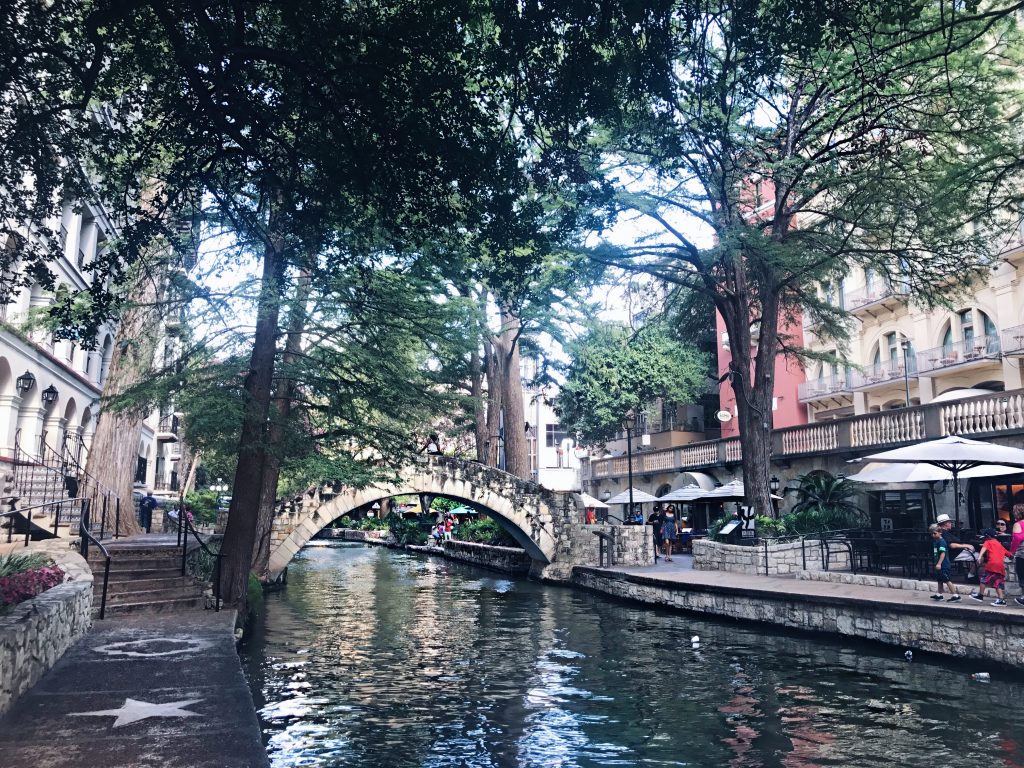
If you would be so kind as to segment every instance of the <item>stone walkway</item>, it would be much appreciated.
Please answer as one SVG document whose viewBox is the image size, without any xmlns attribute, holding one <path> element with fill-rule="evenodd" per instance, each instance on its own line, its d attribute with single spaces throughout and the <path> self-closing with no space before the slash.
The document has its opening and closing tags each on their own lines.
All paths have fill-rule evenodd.
<svg viewBox="0 0 1024 768">
<path fill-rule="evenodd" d="M 9 768 L 260 768 L 268 764 L 251 695 L 234 645 L 232 612 L 197 611 L 97 622 L 90 633 L 68 651 L 58 664 L 0 720 L 0 765 Z"/>
<path fill-rule="evenodd" d="M 616 567 L 589 570 L 608 574 L 617 573 L 651 584 L 662 583 L 676 587 L 690 585 L 705 591 L 743 592 L 748 595 L 763 594 L 767 597 L 781 593 L 805 597 L 812 602 L 816 599 L 834 600 L 838 598 L 858 603 L 901 607 L 911 610 L 920 608 L 923 613 L 946 611 L 972 618 L 984 617 L 991 620 L 1024 624 L 1024 609 L 1008 597 L 1008 605 L 1004 607 L 991 606 L 991 593 L 985 603 L 979 603 L 964 595 L 959 603 L 939 602 L 930 599 L 931 591 L 913 590 L 798 579 L 794 576 L 762 576 L 720 571 L 692 570 L 692 559 L 686 556 L 675 556 L 670 564 L 660 560 L 656 566 Z"/>
</svg>

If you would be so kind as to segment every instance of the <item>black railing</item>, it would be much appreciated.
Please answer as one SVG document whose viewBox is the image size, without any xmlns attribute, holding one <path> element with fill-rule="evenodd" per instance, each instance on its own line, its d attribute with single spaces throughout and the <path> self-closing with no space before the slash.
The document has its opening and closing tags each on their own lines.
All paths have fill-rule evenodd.
<svg viewBox="0 0 1024 768">
<path fill-rule="evenodd" d="M 212 581 L 215 603 L 215 610 L 219 612 L 221 604 L 221 564 L 222 554 L 219 549 L 215 552 L 208 547 L 206 543 L 201 539 L 189 520 L 188 514 L 182 503 L 178 510 L 178 536 L 179 544 L 182 548 L 181 575 L 185 577 L 187 570 L 188 536 L 189 532 L 203 551 L 209 556 L 214 558 L 214 566 L 212 576 Z"/>
<path fill-rule="evenodd" d="M 80 546 L 80 553 L 88 562 L 90 542 L 96 546 L 105 557 L 103 586 L 101 596 L 99 619 L 105 619 L 105 607 L 107 598 L 111 560 L 111 555 L 105 546 L 91 533 L 90 508 L 90 499 L 82 499 L 82 509 L 79 524 L 79 531 L 81 539 Z"/>
</svg>

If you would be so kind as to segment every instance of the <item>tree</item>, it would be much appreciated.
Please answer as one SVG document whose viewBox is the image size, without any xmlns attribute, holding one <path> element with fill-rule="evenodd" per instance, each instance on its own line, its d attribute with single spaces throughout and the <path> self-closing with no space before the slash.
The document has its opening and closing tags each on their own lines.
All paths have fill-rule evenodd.
<svg viewBox="0 0 1024 768">
<path fill-rule="evenodd" d="M 730 379 L 736 392 L 745 485 L 758 513 L 771 512 L 768 488 L 774 366 L 777 355 L 809 356 L 785 331 L 809 316 L 819 337 L 844 339 L 846 315 L 818 293 L 823 283 L 837 282 L 854 267 L 870 268 L 924 306 L 949 305 L 997 256 L 1002 230 L 1015 224 L 1021 148 L 1018 105 L 1020 36 L 1009 5 L 948 7 L 944 4 L 885 3 L 844 6 L 740 0 L 680 4 L 674 28 L 677 64 L 665 81 L 607 126 L 595 162 L 602 163 L 602 179 L 616 188 L 617 207 L 647 216 L 659 233 L 627 248 L 606 244 L 592 250 L 595 259 L 645 273 L 708 298 L 725 323 L 732 353 Z"/>
<path fill-rule="evenodd" d="M 631 411 L 635 414 L 643 413 L 658 397 L 676 403 L 692 402 L 705 390 L 707 379 L 707 357 L 673 340 L 657 325 L 643 327 L 635 333 L 620 325 L 604 323 L 593 325 L 580 340 L 568 348 L 571 360 L 566 369 L 566 378 L 555 405 L 555 410 L 566 429 L 579 435 L 580 440 L 587 443 L 602 443 L 612 440 L 621 429 L 626 414 Z"/>
</svg>

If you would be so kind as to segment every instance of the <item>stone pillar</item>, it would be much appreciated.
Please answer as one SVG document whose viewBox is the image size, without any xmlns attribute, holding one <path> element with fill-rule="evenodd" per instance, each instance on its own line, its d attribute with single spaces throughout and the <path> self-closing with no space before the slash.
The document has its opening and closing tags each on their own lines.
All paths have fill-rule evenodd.
<svg viewBox="0 0 1024 768">
<path fill-rule="evenodd" d="M 22 398 L 17 395 L 0 395 L 0 455 L 12 456 L 14 451 L 15 435 L 18 425 L 18 414 Z"/>
<path fill-rule="evenodd" d="M 1002 371 L 1004 384 L 1006 390 L 1012 390 L 1024 387 L 1020 366 L 1021 363 L 1020 358 L 1003 357 L 1002 362 Z"/>
<path fill-rule="evenodd" d="M 38 406 L 21 408 L 18 417 L 18 427 L 21 431 L 21 448 L 31 455 L 37 456 L 39 452 L 40 438 L 42 433 L 45 414 L 45 409 Z"/>
<path fill-rule="evenodd" d="M 47 445 L 53 450 L 58 453 L 60 452 L 64 434 L 68 421 L 63 417 L 54 412 L 49 415 L 45 420 L 46 440 Z"/>
<path fill-rule="evenodd" d="M 863 391 L 854 391 L 853 396 L 854 414 L 859 416 L 868 413 L 867 397 L 867 393 Z"/>
<path fill-rule="evenodd" d="M 934 377 L 923 376 L 918 378 L 918 389 L 921 405 L 930 403 L 934 397 Z"/>
</svg>

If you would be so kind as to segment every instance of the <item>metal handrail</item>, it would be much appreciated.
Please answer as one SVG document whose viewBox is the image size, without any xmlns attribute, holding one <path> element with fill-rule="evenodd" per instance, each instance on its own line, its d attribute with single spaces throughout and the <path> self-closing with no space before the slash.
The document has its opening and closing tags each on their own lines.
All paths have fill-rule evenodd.
<svg viewBox="0 0 1024 768">
<path fill-rule="evenodd" d="M 79 523 L 79 532 L 81 536 L 80 554 L 88 561 L 88 549 L 90 541 L 97 546 L 105 557 L 104 576 L 99 617 L 102 621 L 105 617 L 105 608 L 107 597 L 111 560 L 111 556 L 107 548 L 89 531 L 90 505 L 90 499 L 82 499 L 83 508 Z"/>
<path fill-rule="evenodd" d="M 33 510 L 51 507 L 57 508 L 54 518 L 54 534 L 59 525 L 61 508 L 65 505 L 74 501 L 73 499 L 66 499 L 32 505 L 20 508 L 14 506 L 20 497 L 12 496 L 5 498 L 2 502 L 10 505 L 11 509 L 5 512 L 0 512 L 0 517 L 12 517 L 16 514 L 20 514 L 26 517 L 26 538 L 25 547 L 29 544 L 31 534 L 32 514 Z M 11 543 L 13 539 L 13 518 L 8 525 L 7 543 Z"/>
<path fill-rule="evenodd" d="M 201 539 L 189 520 L 183 505 L 179 505 L 179 534 L 184 533 L 182 544 L 182 555 L 181 576 L 186 575 L 186 563 L 188 548 L 188 533 L 191 532 L 195 540 L 206 554 L 215 558 L 214 572 L 212 577 L 215 602 L 215 610 L 219 613 L 221 602 L 221 564 L 222 552 L 219 550 L 215 552 L 210 549 L 205 542 Z"/>
</svg>

